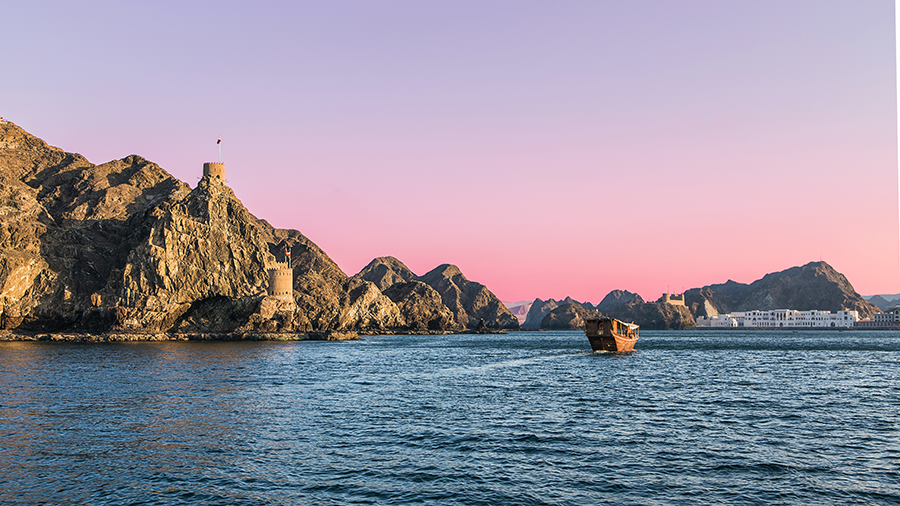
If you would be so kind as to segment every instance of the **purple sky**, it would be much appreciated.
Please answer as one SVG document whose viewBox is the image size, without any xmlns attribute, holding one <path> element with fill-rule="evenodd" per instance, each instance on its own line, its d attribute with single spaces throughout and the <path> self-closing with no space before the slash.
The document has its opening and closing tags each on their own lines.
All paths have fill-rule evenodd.
<svg viewBox="0 0 900 506">
<path fill-rule="evenodd" d="M 627 289 L 652 299 L 664 292 L 727 281 L 751 282 L 767 273 L 823 258 L 848 277 L 860 293 L 900 293 L 894 9 L 892 0 L 595 1 L 583 2 L 295 2 L 271 3 L 185 2 L 20 2 L 4 6 L 0 32 L 5 47 L 0 84 L 0 114 L 46 141 L 99 163 L 137 153 L 194 186 L 205 161 L 215 160 L 220 135 L 229 183 L 250 211 L 279 227 L 300 229 L 351 275 L 376 256 L 394 255 L 420 275 L 441 263 L 453 263 L 506 300 L 572 296 L 597 303 L 611 288 Z"/>
</svg>

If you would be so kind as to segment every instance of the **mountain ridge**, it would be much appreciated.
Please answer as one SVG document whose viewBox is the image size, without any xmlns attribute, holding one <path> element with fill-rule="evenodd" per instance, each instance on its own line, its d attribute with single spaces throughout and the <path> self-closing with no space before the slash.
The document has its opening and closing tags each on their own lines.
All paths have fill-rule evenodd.
<svg viewBox="0 0 900 506">
<path fill-rule="evenodd" d="M 448 279 L 460 298 L 457 321 L 441 300 L 447 296 L 422 283 L 396 292 L 397 303 L 372 282 L 345 274 L 320 248 L 298 231 L 273 228 L 267 221 L 256 218 L 217 175 L 204 176 L 193 189 L 154 163 L 134 154 L 96 166 L 77 153 L 66 153 L 8 122 L 0 125 L 0 294 L 0 330 L 23 332 L 106 332 L 132 334 L 211 333 L 238 335 L 271 333 L 448 331 L 477 325 L 479 319 L 502 313 L 487 287 L 468 281 L 456 267 L 448 264 L 434 282 Z M 279 299 L 268 294 L 269 270 L 286 250 L 291 251 L 293 295 Z M 427 318 L 424 326 L 406 319 Z M 501 323 L 496 328 L 518 328 Z"/>
<path fill-rule="evenodd" d="M 661 300 L 647 303 L 637 294 L 621 290 L 613 290 L 597 305 L 576 301 L 569 296 L 564 301 L 534 299 L 522 328 L 563 329 L 583 328 L 583 318 L 603 315 L 634 322 L 647 329 L 683 329 L 695 325 L 698 317 L 738 311 L 782 309 L 842 311 L 846 310 L 858 311 L 860 318 L 869 318 L 881 309 L 857 293 L 845 276 L 826 263 L 818 261 L 767 274 L 748 285 L 729 280 L 724 283 L 689 289 L 684 292 L 685 305 L 669 304 Z"/>
</svg>

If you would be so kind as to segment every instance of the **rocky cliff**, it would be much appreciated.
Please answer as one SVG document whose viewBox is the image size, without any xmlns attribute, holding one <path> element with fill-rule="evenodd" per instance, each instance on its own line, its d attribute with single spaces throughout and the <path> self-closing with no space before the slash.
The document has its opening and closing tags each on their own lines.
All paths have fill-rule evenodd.
<svg viewBox="0 0 900 506">
<path fill-rule="evenodd" d="M 584 304 L 571 300 L 562 304 L 548 312 L 541 322 L 541 328 L 551 330 L 572 330 L 583 329 L 585 325 L 584 319 L 595 318 L 599 318 L 602 314 L 591 307 L 585 307 Z"/>
<path fill-rule="evenodd" d="M 193 190 L 155 164 L 135 155 L 96 166 L 81 156 L 54 148 L 9 122 L 0 125 L 0 328 L 8 330 L 138 333 L 380 331 L 468 327 L 483 317 L 489 326 L 510 328 L 509 320 L 515 320 L 486 288 L 459 275 L 429 277 L 444 293 L 417 279 L 403 264 L 388 257 L 374 261 L 368 272 L 378 283 L 347 275 L 320 249 L 298 231 L 277 229 L 253 216 L 220 178 L 204 177 Z M 294 294 L 291 301 L 267 296 L 268 268 L 277 259 L 283 261 L 285 247 L 291 252 Z M 456 301 L 457 314 L 452 313 L 443 300 Z"/>
<path fill-rule="evenodd" d="M 620 306 L 628 304 L 643 303 L 645 302 L 640 295 L 627 291 L 618 289 L 610 291 L 596 307 L 597 310 L 602 311 L 611 309 Z"/>
<path fill-rule="evenodd" d="M 487 329 L 516 329 L 520 326 L 516 318 L 496 296 L 482 284 L 468 280 L 456 266 L 444 264 L 421 276 L 417 276 L 400 261 L 393 257 L 378 257 L 353 277 L 377 284 L 400 307 L 410 329 L 451 330 L 473 330 L 482 320 Z"/>
<path fill-rule="evenodd" d="M 107 328 L 115 318 L 107 309 L 115 305 L 116 298 L 107 285 L 112 275 L 124 267 L 131 249 L 145 239 L 152 223 L 190 190 L 156 165 L 136 156 L 96 166 L 80 156 L 50 146 L 11 123 L 2 123 L 0 127 L 0 179 L 3 183 L 0 202 L 0 327 L 39 330 Z"/>
<path fill-rule="evenodd" d="M 537 298 L 531 305 L 524 322 L 522 328 L 537 329 L 541 328 L 542 321 L 551 311 L 560 305 L 552 298 L 545 301 L 539 298 Z"/>
<path fill-rule="evenodd" d="M 499 299 L 482 284 L 468 280 L 456 266 L 448 264 L 444 264 L 423 275 L 419 279 L 433 288 L 439 293 L 443 302 L 453 314 L 457 323 L 467 329 L 475 329 L 481 319 L 488 329 L 515 329 L 519 327 L 518 321 Z"/>
<path fill-rule="evenodd" d="M 656 302 L 649 303 L 635 303 L 616 306 L 603 314 L 627 322 L 633 322 L 640 325 L 642 329 L 661 330 L 679 330 L 695 326 L 695 321 L 688 307 Z"/>
<path fill-rule="evenodd" d="M 394 283 L 384 290 L 384 294 L 396 304 L 409 329 L 414 330 L 447 330 L 459 328 L 453 314 L 443 302 L 440 294 L 428 285 L 420 281 L 411 281 Z"/>
<path fill-rule="evenodd" d="M 169 207 L 154 221 L 140 242 L 131 251 L 123 268 L 113 272 L 102 297 L 112 297 L 103 306 L 117 305 L 117 327 L 124 330 L 162 332 L 170 331 L 180 318 L 193 310 L 237 299 L 260 299 L 265 296 L 268 279 L 266 267 L 273 260 L 262 240 L 255 220 L 222 180 L 216 177 L 204 177 L 187 196 Z"/>
<path fill-rule="evenodd" d="M 417 277 L 407 266 L 397 259 L 390 256 L 374 258 L 368 265 L 355 275 L 355 277 L 374 283 L 379 289 L 383 291 L 396 283 L 405 283 L 417 279 Z"/>
</svg>

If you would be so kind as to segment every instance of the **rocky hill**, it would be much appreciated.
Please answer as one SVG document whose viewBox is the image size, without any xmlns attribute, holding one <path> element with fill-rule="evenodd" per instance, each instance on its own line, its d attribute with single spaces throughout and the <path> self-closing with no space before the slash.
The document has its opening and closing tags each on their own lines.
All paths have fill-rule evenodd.
<svg viewBox="0 0 900 506">
<path fill-rule="evenodd" d="M 645 302 L 640 295 L 624 290 L 612 290 L 596 307 L 597 310 L 602 311 L 607 310 L 628 304 L 643 303 Z"/>
<path fill-rule="evenodd" d="M 696 316 L 701 314 L 702 305 L 706 303 L 719 313 L 725 313 L 737 311 L 781 309 L 811 310 L 815 309 L 832 311 L 847 310 L 857 310 L 861 318 L 868 318 L 880 310 L 875 305 L 863 299 L 853 288 L 845 276 L 825 262 L 811 262 L 803 266 L 790 268 L 783 271 L 768 274 L 761 279 L 749 284 L 738 283 L 730 280 L 723 284 L 715 285 L 692 289 L 685 292 L 686 301 Z"/>
<path fill-rule="evenodd" d="M 525 321 L 522 325 L 522 328 L 537 329 L 541 328 L 542 321 L 551 311 L 560 305 L 552 298 L 545 301 L 537 297 L 531 305 L 526 317 Z"/>
<path fill-rule="evenodd" d="M 417 276 L 400 261 L 392 257 L 378 257 L 371 262 L 354 277 L 385 286 L 384 291 L 397 303 L 404 307 L 410 306 L 408 301 L 401 302 L 400 297 L 414 296 L 432 310 L 425 312 L 405 312 L 410 328 L 433 328 L 441 323 L 445 328 L 463 330 L 475 329 L 482 320 L 487 329 L 519 329 L 518 320 L 495 295 L 482 284 L 468 280 L 455 265 L 444 264 L 421 276 Z M 434 300 L 439 300 L 443 307 L 436 307 Z M 446 318 L 445 311 L 451 316 L 448 322 Z"/>
<path fill-rule="evenodd" d="M 571 330 L 584 329 L 584 319 L 606 316 L 639 324 L 642 328 L 660 330 L 684 329 L 695 325 L 695 321 L 688 308 L 659 302 L 644 303 L 639 295 L 619 290 L 615 290 L 604 298 L 606 305 L 602 302 L 596 306 L 586 302 L 579 302 L 569 298 L 547 312 L 540 322 L 540 328 L 550 330 Z M 597 308 L 606 307 L 602 311 Z"/>
<path fill-rule="evenodd" d="M 876 295 L 869 298 L 868 297 L 868 301 L 877 307 L 883 312 L 887 311 L 889 308 L 894 307 L 900 305 L 900 298 L 897 298 L 889 296 Z"/>
<path fill-rule="evenodd" d="M 108 327 L 117 317 L 108 309 L 116 307 L 121 295 L 116 284 L 132 250 L 147 239 L 153 224 L 164 216 L 171 207 L 188 195 L 189 187 L 173 178 L 156 165 L 134 155 L 96 167 L 79 155 L 63 152 L 30 135 L 11 123 L 2 123 L 0 130 L 0 241 L 0 328 L 59 329 L 91 329 Z"/>
<path fill-rule="evenodd" d="M 624 321 L 638 323 L 642 329 L 661 330 L 679 330 L 695 326 L 695 320 L 688 308 L 684 306 L 678 306 L 657 301 L 646 303 L 634 303 L 617 306 L 607 311 L 605 315 Z"/>
<path fill-rule="evenodd" d="M 585 324 L 584 319 L 597 318 L 601 316 L 599 312 L 592 308 L 585 307 L 582 303 L 572 300 L 562 304 L 548 312 L 541 322 L 540 328 L 551 330 L 570 330 L 583 329 Z"/>
<path fill-rule="evenodd" d="M 390 256 L 374 258 L 368 265 L 355 275 L 355 277 L 372 282 L 382 291 L 397 283 L 409 282 L 418 278 L 407 266 L 397 259 Z"/>
<path fill-rule="evenodd" d="M 482 284 L 468 280 L 456 266 L 449 264 L 443 264 L 421 276 L 420 280 L 435 289 L 440 295 L 443 302 L 453 314 L 457 323 L 466 329 L 475 329 L 482 319 L 488 329 L 515 329 L 519 327 L 518 321 L 499 299 Z"/>
<path fill-rule="evenodd" d="M 158 166 L 136 155 L 96 166 L 81 156 L 55 148 L 8 122 L 0 127 L 0 329 L 24 331 L 159 333 L 237 333 L 445 329 L 474 326 L 481 317 L 501 328 L 516 320 L 483 285 L 471 282 L 449 268 L 428 277 L 441 291 L 415 278 L 402 263 L 379 259 L 391 269 L 382 269 L 376 283 L 346 275 L 322 250 L 296 230 L 279 230 L 253 216 L 219 177 L 204 177 L 193 190 Z M 268 266 L 283 258 L 285 246 L 292 253 L 293 300 L 281 300 L 267 295 Z"/>
<path fill-rule="evenodd" d="M 504 303 L 510 311 L 517 319 L 521 326 L 526 321 L 527 315 L 532 305 L 532 302 L 526 302 L 524 303 L 513 304 L 511 303 Z"/>
</svg>

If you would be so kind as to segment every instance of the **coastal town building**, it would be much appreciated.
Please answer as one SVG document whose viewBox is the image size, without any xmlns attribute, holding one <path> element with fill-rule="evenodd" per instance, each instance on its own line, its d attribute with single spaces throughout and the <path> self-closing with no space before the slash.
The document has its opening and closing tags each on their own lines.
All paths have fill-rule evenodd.
<svg viewBox="0 0 900 506">
<path fill-rule="evenodd" d="M 875 313 L 871 319 L 861 320 L 856 324 L 856 328 L 881 329 L 900 329 L 900 307 L 892 307 L 881 313 Z"/>
<path fill-rule="evenodd" d="M 786 309 L 778 309 L 774 310 L 758 310 L 720 314 L 716 316 L 699 316 L 696 322 L 698 327 L 767 328 L 853 328 L 859 320 L 858 311 L 838 311 L 834 313 L 830 311 L 812 310 L 805 311 Z"/>
<path fill-rule="evenodd" d="M 697 326 L 702 327 L 713 327 L 717 328 L 726 327 L 738 327 L 738 320 L 729 314 L 718 314 L 720 315 L 708 316 L 699 316 L 696 321 Z"/>
</svg>

